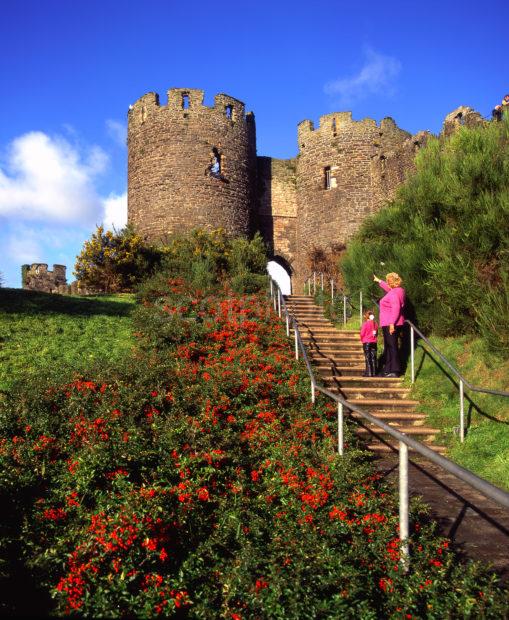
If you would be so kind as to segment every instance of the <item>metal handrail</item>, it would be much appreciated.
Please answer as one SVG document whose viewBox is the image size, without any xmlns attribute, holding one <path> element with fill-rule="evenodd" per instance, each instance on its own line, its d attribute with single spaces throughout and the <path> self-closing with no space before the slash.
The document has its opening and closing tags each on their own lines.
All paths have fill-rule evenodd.
<svg viewBox="0 0 509 620">
<path fill-rule="evenodd" d="M 473 385 L 462 375 L 460 371 L 456 369 L 434 345 L 430 341 L 410 320 L 406 319 L 404 323 L 408 323 L 413 330 L 420 336 L 433 351 L 464 384 L 467 387 L 472 391 L 491 394 L 505 397 L 509 397 L 509 392 L 498 390 L 494 390 Z"/>
<path fill-rule="evenodd" d="M 344 416 L 344 407 L 348 411 L 354 411 L 372 424 L 380 428 L 399 442 L 398 448 L 399 456 L 399 536 L 401 541 L 402 563 L 404 567 L 408 568 L 409 558 L 409 549 L 408 545 L 409 527 L 408 459 L 408 451 L 409 447 L 429 460 L 477 490 L 487 497 L 509 509 L 509 494 L 465 468 L 436 453 L 428 447 L 403 433 L 395 429 L 341 396 L 332 392 L 317 383 L 303 342 L 300 333 L 297 319 L 290 314 L 280 289 L 276 282 L 269 276 L 271 296 L 280 318 L 285 314 L 287 336 L 290 336 L 290 324 L 293 324 L 295 344 L 295 357 L 299 360 L 299 349 L 306 365 L 311 384 L 311 402 L 315 402 L 317 390 L 338 403 L 338 453 L 343 456 L 344 448 L 343 436 Z"/>
<path fill-rule="evenodd" d="M 410 346 L 411 378 L 411 383 L 415 384 L 415 337 L 414 333 L 415 331 L 428 346 L 447 366 L 458 379 L 459 396 L 460 404 L 459 434 L 460 440 L 463 444 L 466 435 L 465 412 L 464 408 L 465 392 L 465 387 L 474 392 L 487 394 L 504 397 L 509 397 L 509 392 L 499 390 L 495 390 L 474 385 L 469 382 L 430 341 L 409 319 L 404 320 L 410 327 L 410 336 L 411 342 Z M 362 291 L 360 291 L 360 312 L 362 316 Z M 334 291 L 334 280 L 331 278 L 331 291 Z M 322 291 L 323 289 L 323 274 L 319 274 L 321 278 Z M 344 310 L 344 323 L 346 323 L 346 313 Z M 379 305 L 377 301 L 373 300 L 376 305 Z M 316 274 L 314 273 L 314 279 L 316 282 Z M 347 296 L 343 294 L 346 300 Z"/>
</svg>

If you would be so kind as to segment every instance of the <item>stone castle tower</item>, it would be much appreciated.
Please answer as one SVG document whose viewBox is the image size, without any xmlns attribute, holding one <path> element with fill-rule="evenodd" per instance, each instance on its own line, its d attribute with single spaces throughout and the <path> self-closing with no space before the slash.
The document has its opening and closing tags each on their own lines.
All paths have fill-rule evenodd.
<svg viewBox="0 0 509 620">
<path fill-rule="evenodd" d="M 216 95 L 214 107 L 203 106 L 204 92 L 200 90 L 175 88 L 168 90 L 168 104 L 161 107 L 157 93 L 147 93 L 131 107 L 128 114 L 128 221 L 149 240 L 163 240 L 169 234 L 197 228 L 213 229 L 221 227 L 233 235 L 247 235 L 259 230 L 270 248 L 273 258 L 285 266 L 292 276 L 294 290 L 298 291 L 308 275 L 306 261 L 310 249 L 349 240 L 368 216 L 381 208 L 413 169 L 415 154 L 430 134 L 421 132 L 413 136 L 398 127 L 392 118 L 385 118 L 378 124 L 372 119 L 354 121 L 350 112 L 339 112 L 322 116 L 316 129 L 308 119 L 298 125 L 298 156 L 285 160 L 257 156 L 254 115 L 246 112 L 243 102 L 223 94 Z M 211 153 L 220 161 L 220 177 L 216 178 L 210 174 Z M 448 125 L 463 123 L 465 116 L 454 111 Z"/>
<path fill-rule="evenodd" d="M 149 93 L 139 99 L 130 110 L 128 116 L 128 220 L 141 233 L 152 239 L 162 239 L 170 233 L 196 228 L 223 228 L 233 234 L 246 235 L 251 233 L 256 173 L 256 148 L 254 116 L 250 113 L 246 114 L 244 104 L 236 99 L 223 94 L 216 95 L 214 107 L 203 106 L 204 92 L 199 89 L 169 89 L 167 105 L 160 106 L 158 94 Z M 212 150 L 219 158 L 222 178 L 218 179 L 208 174 Z"/>
</svg>

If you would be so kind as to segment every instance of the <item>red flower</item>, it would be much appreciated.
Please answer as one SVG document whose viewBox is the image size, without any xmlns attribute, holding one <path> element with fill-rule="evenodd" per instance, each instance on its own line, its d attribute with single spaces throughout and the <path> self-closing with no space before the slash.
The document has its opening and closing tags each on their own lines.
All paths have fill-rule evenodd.
<svg viewBox="0 0 509 620">
<path fill-rule="evenodd" d="M 209 492 L 207 488 L 205 487 L 203 487 L 198 490 L 198 499 L 201 501 L 208 501 L 209 499 Z"/>
<path fill-rule="evenodd" d="M 255 587 L 256 592 L 258 592 L 265 588 L 267 588 L 269 583 L 262 578 L 260 578 L 256 580 Z"/>
</svg>

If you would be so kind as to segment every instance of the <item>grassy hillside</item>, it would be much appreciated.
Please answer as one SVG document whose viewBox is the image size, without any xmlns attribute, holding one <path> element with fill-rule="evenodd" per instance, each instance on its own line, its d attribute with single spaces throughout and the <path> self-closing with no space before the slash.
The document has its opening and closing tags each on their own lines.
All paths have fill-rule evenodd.
<svg viewBox="0 0 509 620">
<path fill-rule="evenodd" d="M 422 402 L 420 409 L 427 414 L 431 426 L 444 429 L 439 441 L 449 448 L 448 457 L 497 485 L 509 489 L 509 398 L 465 391 L 465 413 L 469 426 L 465 442 L 461 445 L 456 430 L 459 425 L 459 393 L 456 380 L 441 370 L 442 365 L 439 360 L 434 359 L 419 345 L 416 351 L 415 363 L 417 375 L 413 395 Z M 492 363 L 483 357 L 483 345 L 480 339 L 463 337 L 453 338 L 431 337 L 432 344 L 475 386 L 500 390 L 509 392 L 509 361 Z M 409 383 L 410 371 L 408 367 L 406 379 Z"/>
<path fill-rule="evenodd" d="M 96 364 L 119 361 L 130 349 L 133 341 L 130 315 L 134 305 L 134 298 L 130 295 L 121 295 L 84 298 L 56 295 L 13 289 L 0 289 L 0 390 L 8 390 L 18 381 L 26 381 L 33 377 L 50 378 L 56 375 L 61 377 L 85 370 Z"/>
</svg>

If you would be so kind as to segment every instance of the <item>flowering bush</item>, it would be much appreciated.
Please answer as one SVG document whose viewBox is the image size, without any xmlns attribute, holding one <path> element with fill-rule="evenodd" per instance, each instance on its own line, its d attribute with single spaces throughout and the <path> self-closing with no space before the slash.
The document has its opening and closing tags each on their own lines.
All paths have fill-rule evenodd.
<svg viewBox="0 0 509 620">
<path fill-rule="evenodd" d="M 264 296 L 236 296 L 229 288 L 204 293 L 181 278 L 159 278 L 144 287 L 137 318 L 138 349 L 126 367 L 93 379 L 86 377 L 2 405 L 0 455 L 2 466 L 1 492 L 9 517 L 4 526 L 4 576 L 9 577 L 15 569 L 14 557 L 22 557 L 24 574 L 30 576 L 19 593 L 11 593 L 11 606 L 19 611 L 28 584 L 37 582 L 53 601 L 44 600 L 49 612 L 59 615 L 150 617 L 156 615 L 201 618 L 412 617 L 501 617 L 505 600 L 492 578 L 478 566 L 458 567 L 444 540 L 437 537 L 415 512 L 411 540 L 412 563 L 408 573 L 402 569 L 395 500 L 373 472 L 366 457 L 347 430 L 348 451 L 343 458 L 335 454 L 335 408 L 325 402 L 309 403 L 309 383 L 300 365 L 294 361 L 283 328 L 271 317 Z"/>
</svg>

